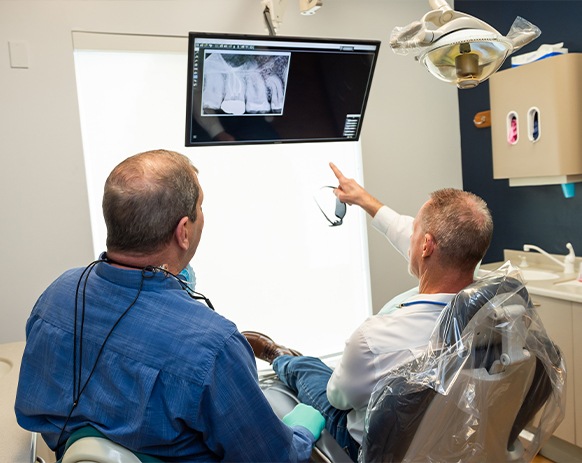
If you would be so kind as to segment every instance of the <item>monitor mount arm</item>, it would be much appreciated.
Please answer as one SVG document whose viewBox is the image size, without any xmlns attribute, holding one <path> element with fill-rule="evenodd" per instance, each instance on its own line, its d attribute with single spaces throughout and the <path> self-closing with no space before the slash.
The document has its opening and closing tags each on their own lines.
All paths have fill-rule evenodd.
<svg viewBox="0 0 582 463">
<path fill-rule="evenodd" d="M 287 0 L 261 0 L 261 4 L 263 11 L 263 16 L 269 35 L 275 36 L 279 28 L 283 21 L 283 17 L 287 6 Z M 313 15 L 323 4 L 323 0 L 299 0 L 299 7 L 301 15 Z"/>
<path fill-rule="evenodd" d="M 263 15 L 269 34 L 269 35 L 275 36 L 279 27 L 282 23 L 283 16 L 286 9 L 287 4 L 287 0 L 261 0 L 261 5 L 263 8 Z"/>
</svg>

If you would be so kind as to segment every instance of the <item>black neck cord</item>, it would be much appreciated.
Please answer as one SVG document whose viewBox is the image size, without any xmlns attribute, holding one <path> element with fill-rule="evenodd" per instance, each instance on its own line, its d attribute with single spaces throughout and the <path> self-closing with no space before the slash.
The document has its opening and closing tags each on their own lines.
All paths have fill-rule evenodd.
<svg viewBox="0 0 582 463">
<path fill-rule="evenodd" d="M 101 260 L 97 260 L 87 266 L 82 273 L 77 284 L 75 299 L 74 326 L 73 367 L 73 390 L 72 405 L 60 433 L 56 446 L 57 450 L 60 448 L 64 432 L 73 412 L 77 406 L 82 395 L 96 369 L 99 360 L 104 350 L 106 344 L 116 328 L 129 311 L 136 303 L 143 289 L 143 285 L 147 270 L 143 269 L 139 287 L 136 295 L 132 301 L 112 326 L 105 338 L 100 348 L 90 372 L 84 383 L 82 383 L 83 336 L 85 318 L 86 296 L 86 289 L 89 276 L 98 263 L 107 261 Z M 79 313 L 78 301 L 81 282 L 83 282 L 83 287 L 81 295 L 82 300 L 81 307 L 78 348 L 77 345 L 77 337 Z"/>
<path fill-rule="evenodd" d="M 87 278 L 85 281 L 83 291 L 83 297 L 81 327 L 79 338 L 79 366 L 78 375 L 76 372 L 77 380 L 77 397 L 73 396 L 73 404 L 76 406 L 89 381 L 94 373 L 99 359 L 103 351 L 105 346 L 113 332 L 132 307 L 135 305 L 142 291 L 145 277 L 145 269 L 142 275 L 138 291 L 135 297 L 129 305 L 120 316 L 114 324 L 106 336 L 102 344 L 96 357 L 96 359 L 90 372 L 82 387 L 81 386 L 81 380 L 82 372 L 81 365 L 83 354 L 82 356 L 83 336 L 83 329 L 85 314 L 85 291 L 87 282 Z"/>
<path fill-rule="evenodd" d="M 180 278 L 175 274 L 162 267 L 149 265 L 145 267 L 136 266 L 116 261 L 108 257 L 104 252 L 102 261 L 112 264 L 134 269 L 140 270 L 153 273 L 158 272 L 162 272 L 169 277 L 173 277 L 188 294 L 192 299 L 199 300 L 203 300 L 211 310 L 215 310 L 211 302 L 207 297 L 191 288 L 190 287 L 187 282 Z"/>
</svg>

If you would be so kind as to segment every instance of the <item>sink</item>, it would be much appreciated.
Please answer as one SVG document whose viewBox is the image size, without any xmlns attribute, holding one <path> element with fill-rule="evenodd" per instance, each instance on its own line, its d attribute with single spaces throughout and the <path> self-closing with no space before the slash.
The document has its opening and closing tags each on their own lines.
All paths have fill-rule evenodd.
<svg viewBox="0 0 582 463">
<path fill-rule="evenodd" d="M 559 274 L 547 271 L 542 270 L 526 269 L 520 269 L 523 277 L 527 281 L 533 281 L 550 280 L 557 279 L 561 276 Z"/>
</svg>

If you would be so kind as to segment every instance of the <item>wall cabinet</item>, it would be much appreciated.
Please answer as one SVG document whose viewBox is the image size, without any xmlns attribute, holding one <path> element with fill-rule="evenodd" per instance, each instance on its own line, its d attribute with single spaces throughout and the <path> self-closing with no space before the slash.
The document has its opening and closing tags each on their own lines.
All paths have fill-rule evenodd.
<svg viewBox="0 0 582 463">
<path fill-rule="evenodd" d="M 582 53 L 570 53 L 540 60 L 536 62 L 498 72 L 490 77 L 491 126 L 494 178 L 508 178 L 511 186 L 546 184 L 557 184 L 582 181 L 582 103 L 582 94 L 580 90 L 582 79 Z"/>
<path fill-rule="evenodd" d="M 582 342 L 576 334 L 582 331 L 582 304 L 543 296 L 533 295 L 529 293 L 548 334 L 552 341 L 558 345 L 566 362 L 567 379 L 566 386 L 566 409 L 565 418 L 553 435 L 582 448 Z"/>
</svg>

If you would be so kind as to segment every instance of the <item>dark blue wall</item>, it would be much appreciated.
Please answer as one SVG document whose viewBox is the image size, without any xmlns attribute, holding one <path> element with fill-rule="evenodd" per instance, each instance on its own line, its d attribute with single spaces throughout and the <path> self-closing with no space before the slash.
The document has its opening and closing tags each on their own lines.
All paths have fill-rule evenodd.
<svg viewBox="0 0 582 463">
<path fill-rule="evenodd" d="M 503 260 L 503 249 L 521 249 L 524 243 L 536 244 L 551 253 L 566 254 L 565 244 L 571 241 L 578 256 L 582 256 L 582 183 L 575 183 L 576 195 L 572 198 L 565 199 L 560 185 L 527 187 L 509 187 L 508 180 L 493 180 L 491 128 L 479 129 L 473 125 L 474 115 L 478 112 L 490 109 L 488 81 L 473 89 L 458 91 L 461 138 L 463 189 L 476 193 L 486 200 L 493 214 L 495 229 L 493 241 L 484 263 Z M 551 0 L 541 1 L 458 0 L 454 2 L 455 10 L 470 14 L 490 24 L 505 36 L 516 17 L 521 16 L 539 27 L 542 32 L 541 36 L 517 52 L 516 55 L 536 50 L 542 43 L 551 44 L 562 42 L 569 52 L 582 52 L 582 0 L 560 1 Z M 509 57 L 501 69 L 511 67 Z"/>
</svg>

